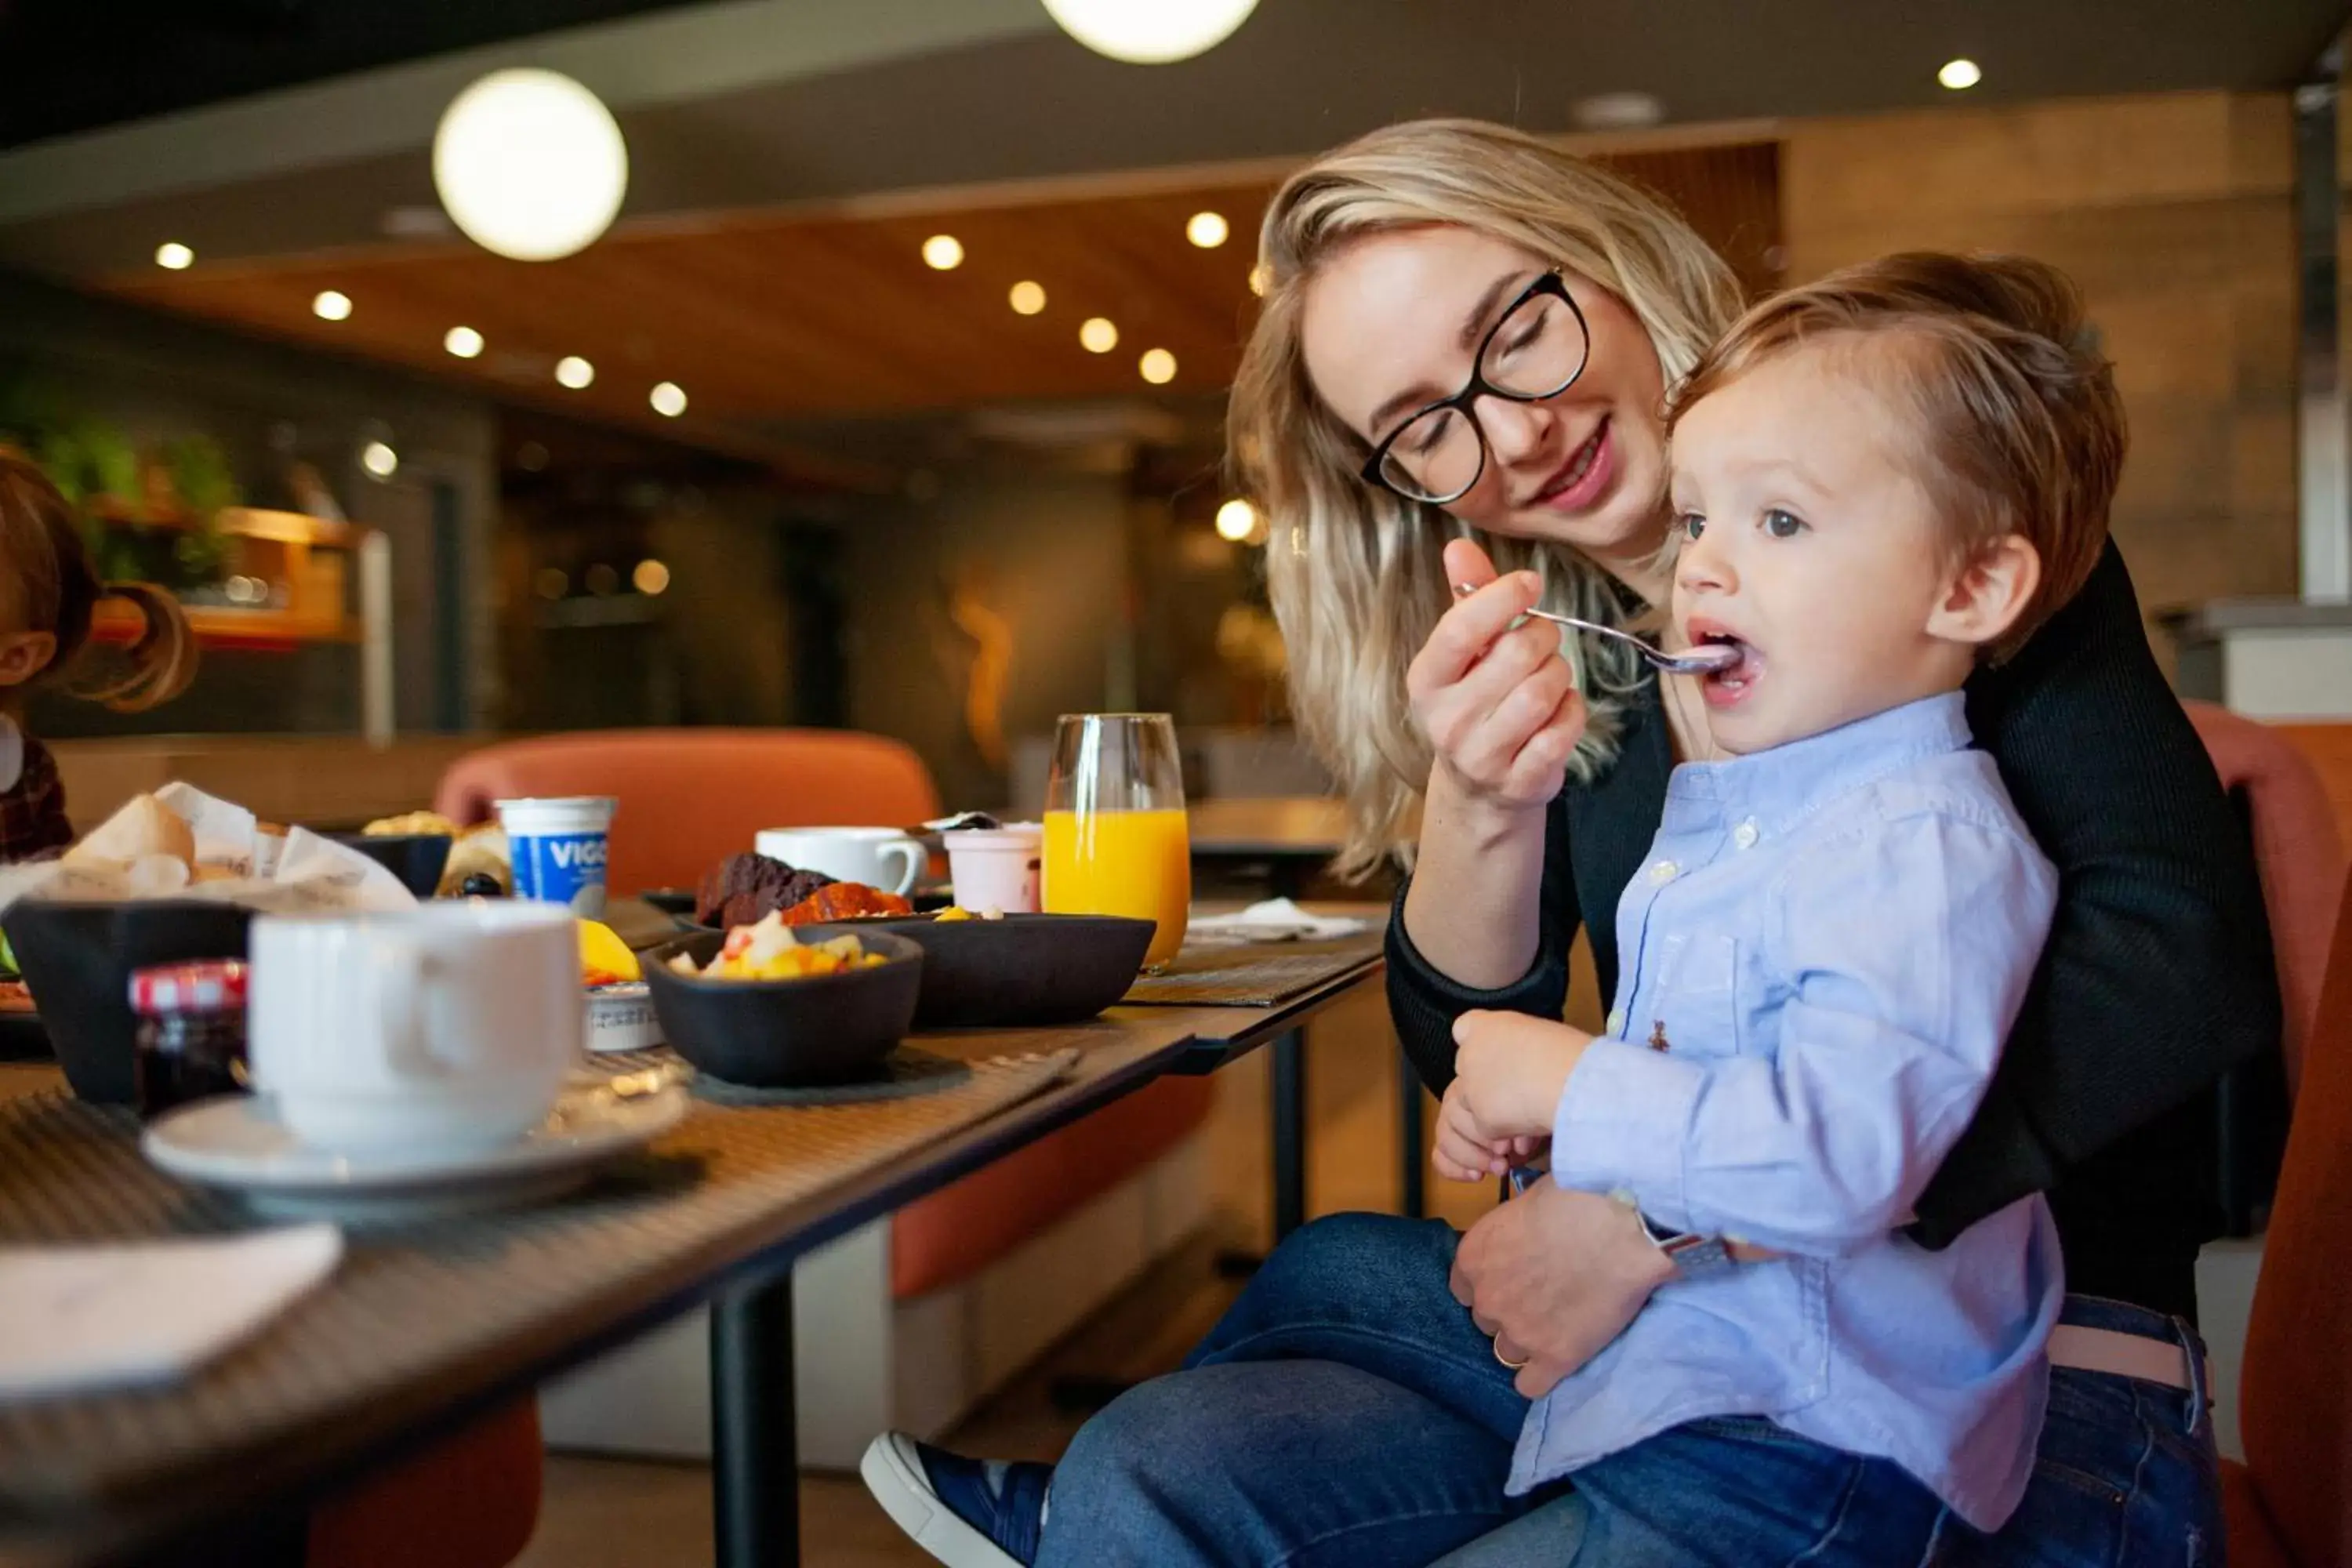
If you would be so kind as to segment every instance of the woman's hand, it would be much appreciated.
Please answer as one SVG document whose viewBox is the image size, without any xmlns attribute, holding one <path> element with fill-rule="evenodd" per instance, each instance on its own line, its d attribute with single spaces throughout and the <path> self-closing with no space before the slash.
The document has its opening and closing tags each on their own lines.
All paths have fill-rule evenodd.
<svg viewBox="0 0 2352 1568">
<path fill-rule="evenodd" d="M 1513 629 L 1511 623 L 1537 603 L 1539 585 L 1534 573 L 1521 572 L 1498 579 L 1489 558 L 1475 543 L 1457 539 L 1444 546 L 1447 584 L 1477 584 L 1481 591 L 1454 604 L 1441 619 L 1408 669 L 1406 686 L 1413 717 L 1433 747 L 1438 771 L 1462 799 L 1516 810 L 1546 805 L 1562 787 L 1567 762 L 1584 731 L 1588 713 L 1553 626 L 1532 620 Z"/>
<path fill-rule="evenodd" d="M 1611 1198 L 1563 1188 L 1547 1177 L 1485 1216 L 1464 1236 L 1452 1271 L 1452 1291 L 1471 1311 L 1479 1328 L 1496 1338 L 1498 1353 L 1513 1363 L 1525 1362 L 1514 1381 L 1520 1394 L 1534 1400 L 1580 1368 L 1633 1321 L 1656 1288 L 1673 1277 L 1673 1265 L 1643 1233 L 1631 1208 Z"/>
</svg>

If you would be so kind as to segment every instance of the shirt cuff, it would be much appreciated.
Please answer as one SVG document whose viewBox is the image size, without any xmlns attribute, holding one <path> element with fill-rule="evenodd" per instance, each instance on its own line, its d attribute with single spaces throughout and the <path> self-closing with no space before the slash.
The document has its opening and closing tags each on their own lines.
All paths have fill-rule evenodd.
<svg viewBox="0 0 2352 1568">
<path fill-rule="evenodd" d="M 1555 1180 L 1564 1186 L 1596 1192 L 1628 1191 L 1645 1215 L 1670 1229 L 1694 1230 L 1685 1194 L 1685 1151 L 1691 1120 L 1705 1072 L 1699 1065 L 1610 1037 L 1591 1040 L 1567 1080 L 1555 1113 L 1551 1163 Z"/>
</svg>

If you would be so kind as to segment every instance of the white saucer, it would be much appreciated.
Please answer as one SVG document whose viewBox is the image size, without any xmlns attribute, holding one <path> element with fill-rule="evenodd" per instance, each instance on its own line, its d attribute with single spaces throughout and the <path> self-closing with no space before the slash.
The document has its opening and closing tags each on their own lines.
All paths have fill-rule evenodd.
<svg viewBox="0 0 2352 1568">
<path fill-rule="evenodd" d="M 365 1219 L 416 1218 L 495 1207 L 547 1197 L 583 1183 L 598 1163 L 643 1146 L 683 1120 L 690 1105 L 685 1087 L 672 1082 L 625 1099 L 601 1088 L 574 1084 L 542 1122 L 514 1142 L 488 1149 L 341 1154 L 303 1145 L 279 1120 L 268 1096 L 210 1099 L 171 1112 L 145 1130 L 142 1150 L 160 1168 L 186 1180 L 237 1192 L 256 1207 L 276 1215 Z"/>
</svg>

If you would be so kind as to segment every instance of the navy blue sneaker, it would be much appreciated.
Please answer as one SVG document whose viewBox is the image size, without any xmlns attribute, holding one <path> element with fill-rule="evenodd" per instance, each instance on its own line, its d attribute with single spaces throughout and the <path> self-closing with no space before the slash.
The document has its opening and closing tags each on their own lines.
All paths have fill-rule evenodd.
<svg viewBox="0 0 2352 1568">
<path fill-rule="evenodd" d="M 872 1441 L 860 1462 L 860 1473 L 871 1494 L 910 1540 L 949 1568 L 1027 1568 L 1038 1552 L 1053 1467 L 1036 1462 L 1011 1463 L 968 1458 L 920 1442 L 901 1432 L 887 1432 Z"/>
</svg>

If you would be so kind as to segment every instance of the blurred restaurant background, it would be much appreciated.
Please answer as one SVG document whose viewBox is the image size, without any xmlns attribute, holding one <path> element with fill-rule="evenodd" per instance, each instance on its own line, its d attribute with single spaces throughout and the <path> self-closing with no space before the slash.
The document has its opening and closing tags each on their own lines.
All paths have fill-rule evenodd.
<svg viewBox="0 0 2352 1568">
<path fill-rule="evenodd" d="M 2344 0 L 1989 0 L 1931 5 L 1808 0 L 1261 0 L 1215 47 L 1167 64 L 1131 64 L 1085 47 L 1036 0 L 470 0 L 464 5 L 315 0 L 0 0 L 0 438 L 27 447 L 76 501 L 107 575 L 164 582 L 190 605 L 205 661 L 184 697 L 141 716 L 43 700 L 30 727 L 55 744 L 81 826 L 172 777 L 290 821 L 345 826 L 427 803 L 450 763 L 493 737 L 671 725 L 853 729 L 912 746 L 948 809 L 1038 810 L 1057 714 L 1139 709 L 1175 716 L 1192 800 L 1317 797 L 1328 786 L 1287 728 L 1284 650 L 1265 593 L 1266 527 L 1225 468 L 1223 396 L 1252 320 L 1255 228 L 1268 194 L 1304 157 L 1392 120 L 1439 113 L 1506 121 L 1591 153 L 1671 200 L 1759 292 L 1902 247 L 2018 250 L 2063 267 L 2084 289 L 2129 410 L 2133 445 L 2114 520 L 2161 658 L 2184 693 L 2295 725 L 2350 825 L 2352 672 L 2352 427 L 2343 395 L 2352 126 L 2338 106 Z M 1314 1209 L 1394 1205 L 1390 1037 L 1375 994 L 1316 1035 Z M 484 192 L 444 113 L 495 71 L 558 71 L 607 109 L 617 138 L 582 135 L 562 176 L 528 194 Z M 1189 1180 L 1210 1195 L 1152 1200 L 1263 1237 L 1265 1089 L 1234 1073 Z M 606 1474 L 553 1500 L 541 1562 L 588 1562 L 618 1510 L 707 1531 L 708 1501 Z M 1132 1376 L 1181 1352 L 1213 1307 L 1101 1320 L 1061 1371 Z M 1068 1375 L 991 1429 L 1000 1445 L 1051 1451 Z M 901 1561 L 861 1495 L 846 1489 L 830 1543 Z M 986 1394 L 1045 1348 L 1012 1330 Z"/>
</svg>

